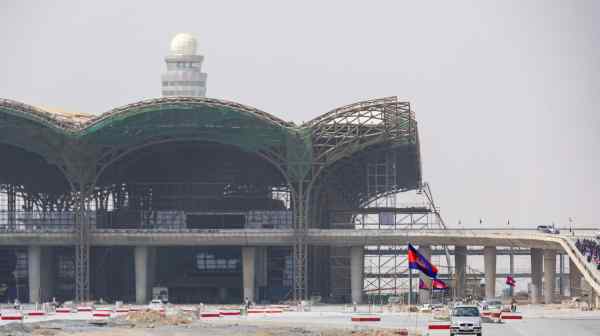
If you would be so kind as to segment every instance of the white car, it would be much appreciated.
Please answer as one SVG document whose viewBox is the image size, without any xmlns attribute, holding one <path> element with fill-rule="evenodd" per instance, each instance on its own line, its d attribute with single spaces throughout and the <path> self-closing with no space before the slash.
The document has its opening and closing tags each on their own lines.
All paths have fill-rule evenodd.
<svg viewBox="0 0 600 336">
<path fill-rule="evenodd" d="M 473 335 L 482 336 L 482 324 L 479 310 L 477 306 L 473 305 L 457 305 L 452 310 L 450 318 L 451 323 L 450 330 L 450 336 L 459 335 Z"/>
<path fill-rule="evenodd" d="M 155 299 L 149 303 L 148 308 L 151 310 L 155 310 L 159 311 L 165 308 L 161 300 Z"/>
<path fill-rule="evenodd" d="M 560 230 L 553 225 L 539 225 L 538 227 L 537 225 L 537 230 L 543 232 L 543 233 L 554 234 L 560 234 Z"/>
</svg>

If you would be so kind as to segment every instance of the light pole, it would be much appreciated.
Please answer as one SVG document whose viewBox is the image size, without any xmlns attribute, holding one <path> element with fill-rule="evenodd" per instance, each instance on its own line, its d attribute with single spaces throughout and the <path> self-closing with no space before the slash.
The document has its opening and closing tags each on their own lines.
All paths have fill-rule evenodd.
<svg viewBox="0 0 600 336">
<path fill-rule="evenodd" d="M 572 217 L 569 217 L 568 219 L 569 221 L 570 231 L 573 236 L 574 236 L 573 224 L 573 220 Z"/>
<path fill-rule="evenodd" d="M 13 275 L 15 279 L 16 299 L 14 300 L 19 300 L 19 286 L 18 277 L 18 273 L 15 269 L 15 271 L 13 271 Z"/>
</svg>

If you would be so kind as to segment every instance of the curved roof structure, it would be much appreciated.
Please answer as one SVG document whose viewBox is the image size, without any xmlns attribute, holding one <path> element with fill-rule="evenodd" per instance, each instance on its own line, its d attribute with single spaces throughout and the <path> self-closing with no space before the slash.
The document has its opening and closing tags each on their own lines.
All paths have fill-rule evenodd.
<svg viewBox="0 0 600 336">
<path fill-rule="evenodd" d="M 374 147 L 379 149 L 405 145 L 414 145 L 418 149 L 418 137 L 415 117 L 408 102 L 399 101 L 395 96 L 364 101 L 337 108 L 299 126 L 258 109 L 234 102 L 218 99 L 194 97 L 164 97 L 144 100 L 116 108 L 96 116 L 82 114 L 56 113 L 7 99 L 0 99 L 0 126 L 6 130 L 0 136 L 0 142 L 12 144 L 37 153 L 47 158 L 56 156 L 58 152 L 73 151 L 76 146 L 87 146 L 85 151 L 108 152 L 114 147 L 122 151 L 127 148 L 155 142 L 183 139 L 198 139 L 237 146 L 249 152 L 271 152 L 287 170 L 300 169 L 295 175 L 299 178 L 310 173 L 317 175 L 323 170 L 342 159 L 346 159 Z"/>
</svg>

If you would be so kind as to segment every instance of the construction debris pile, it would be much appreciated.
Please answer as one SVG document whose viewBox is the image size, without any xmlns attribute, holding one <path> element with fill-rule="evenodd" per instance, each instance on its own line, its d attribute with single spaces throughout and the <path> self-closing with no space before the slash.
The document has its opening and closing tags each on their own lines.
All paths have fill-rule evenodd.
<svg viewBox="0 0 600 336">
<path fill-rule="evenodd" d="M 144 310 L 129 313 L 124 317 L 126 321 L 137 327 L 151 327 L 169 325 L 183 325 L 192 323 L 193 318 L 190 314 L 186 314 L 180 313 L 173 315 L 167 315 L 164 313 L 154 310 Z"/>
</svg>

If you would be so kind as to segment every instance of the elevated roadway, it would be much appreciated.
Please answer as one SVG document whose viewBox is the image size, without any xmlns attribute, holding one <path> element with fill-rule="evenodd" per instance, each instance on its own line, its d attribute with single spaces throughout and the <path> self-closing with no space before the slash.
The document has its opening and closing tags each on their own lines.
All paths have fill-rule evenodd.
<svg viewBox="0 0 600 336">
<path fill-rule="evenodd" d="M 307 233 L 307 242 L 312 245 L 331 246 L 404 245 L 411 243 L 417 245 L 423 244 L 430 245 L 493 246 L 551 249 L 559 250 L 564 249 L 560 241 L 571 236 L 546 234 L 535 230 L 517 229 L 473 229 L 399 230 L 377 229 L 370 230 L 346 229 L 310 229 Z M 294 244 L 294 231 L 290 229 L 262 229 L 194 230 L 139 230 L 115 229 L 113 230 L 93 230 L 91 234 L 91 244 L 97 246 L 196 246 L 200 245 L 215 246 L 285 246 Z M 25 232 L 14 232 L 0 233 L 0 246 L 26 246 L 30 245 L 57 246 L 72 245 L 76 243 L 75 233 L 64 231 L 47 231 L 43 232 L 27 231 Z M 592 233 L 581 231 L 576 237 L 587 237 Z"/>
<path fill-rule="evenodd" d="M 593 267 L 578 250 L 575 245 L 576 239 L 590 236 L 594 232 L 578 230 L 577 236 L 565 234 L 545 234 L 534 230 L 520 229 L 457 229 L 435 230 L 378 230 L 336 229 L 310 229 L 306 234 L 306 242 L 312 245 L 333 246 L 404 245 L 410 243 L 419 245 L 499 246 L 564 251 L 596 293 L 600 294 L 600 272 Z M 294 244 L 295 238 L 294 231 L 287 229 L 242 229 L 238 230 L 189 230 L 171 231 L 115 230 L 94 230 L 91 234 L 91 245 L 96 246 L 263 246 L 290 246 Z M 11 233 L 0 233 L 0 246 L 60 246 L 76 244 L 76 236 L 71 232 L 13 232 Z"/>
</svg>

